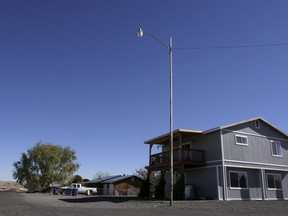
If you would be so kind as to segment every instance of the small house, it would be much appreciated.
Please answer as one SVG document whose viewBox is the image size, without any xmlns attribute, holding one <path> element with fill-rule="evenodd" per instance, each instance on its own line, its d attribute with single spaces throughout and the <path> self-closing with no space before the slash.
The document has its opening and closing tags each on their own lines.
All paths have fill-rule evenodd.
<svg viewBox="0 0 288 216">
<path fill-rule="evenodd" d="M 139 194 L 141 185 L 142 185 L 143 181 L 142 179 L 134 175 L 116 175 L 114 176 L 109 176 L 101 178 L 98 178 L 87 182 L 84 184 L 88 187 L 97 187 L 98 192 L 99 194 L 108 195 L 128 195 L 130 196 Z"/>
</svg>

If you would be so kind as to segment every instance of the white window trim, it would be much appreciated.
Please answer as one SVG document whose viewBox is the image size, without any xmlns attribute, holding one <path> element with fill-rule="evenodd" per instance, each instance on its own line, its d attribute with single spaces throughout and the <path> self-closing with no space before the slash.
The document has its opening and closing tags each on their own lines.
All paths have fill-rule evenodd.
<svg viewBox="0 0 288 216">
<path fill-rule="evenodd" d="M 255 128 L 260 129 L 261 125 L 260 127 L 260 122 L 261 121 L 257 120 L 255 122 Z"/>
<path fill-rule="evenodd" d="M 277 157 L 282 158 L 283 157 L 282 150 L 281 142 L 280 141 L 270 140 L 271 148 L 271 153 L 273 157 Z M 272 145 L 274 145 L 272 143 L 278 144 L 277 143 L 280 145 L 280 154 L 275 154 L 273 153 L 273 149 Z"/>
<path fill-rule="evenodd" d="M 247 172 L 239 171 L 229 171 L 229 188 L 233 190 L 249 190 L 248 176 Z M 231 173 L 244 174 L 246 177 L 247 183 L 246 181 L 247 186 L 246 188 L 236 187 L 232 187 L 231 184 L 231 175 L 230 175 Z"/>
<path fill-rule="evenodd" d="M 248 146 L 249 145 L 248 136 L 241 135 L 237 134 L 235 134 L 235 142 L 237 145 Z M 241 143 L 237 142 L 237 137 L 246 138 L 247 140 L 247 144 L 245 143 Z"/>
<path fill-rule="evenodd" d="M 282 181 L 282 177 L 281 174 L 275 173 L 266 173 L 266 184 L 267 190 L 272 191 L 282 191 L 283 189 Z M 268 175 L 279 176 L 280 178 L 280 180 L 281 188 L 269 188 L 268 183 Z"/>
</svg>

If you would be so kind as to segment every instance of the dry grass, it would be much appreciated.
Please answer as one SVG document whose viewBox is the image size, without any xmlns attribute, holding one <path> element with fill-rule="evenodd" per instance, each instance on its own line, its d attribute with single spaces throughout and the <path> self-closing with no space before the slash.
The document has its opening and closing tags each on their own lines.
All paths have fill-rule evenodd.
<svg viewBox="0 0 288 216">
<path fill-rule="evenodd" d="M 15 182 L 11 181 L 0 181 L 0 191 L 14 190 L 17 191 L 23 191 L 24 187 L 21 185 Z"/>
</svg>

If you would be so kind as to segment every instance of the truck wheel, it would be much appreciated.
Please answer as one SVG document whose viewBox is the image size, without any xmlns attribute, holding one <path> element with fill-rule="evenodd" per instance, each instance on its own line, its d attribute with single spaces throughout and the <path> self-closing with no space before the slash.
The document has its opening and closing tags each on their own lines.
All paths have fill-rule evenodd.
<svg viewBox="0 0 288 216">
<path fill-rule="evenodd" d="M 66 195 L 67 195 L 68 191 L 67 193 L 68 190 L 67 189 L 63 189 L 61 193 L 61 194 Z"/>
</svg>

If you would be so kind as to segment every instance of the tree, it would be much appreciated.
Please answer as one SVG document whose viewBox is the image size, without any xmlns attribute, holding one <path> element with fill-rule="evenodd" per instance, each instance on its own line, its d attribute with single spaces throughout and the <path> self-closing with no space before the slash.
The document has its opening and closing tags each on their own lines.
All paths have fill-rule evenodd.
<svg viewBox="0 0 288 216">
<path fill-rule="evenodd" d="M 110 175 L 109 172 L 97 171 L 93 178 L 94 179 L 102 178 Z"/>
<path fill-rule="evenodd" d="M 143 184 L 141 186 L 139 196 L 142 197 L 149 197 L 150 195 L 150 193 L 152 193 L 151 196 L 152 195 L 159 184 L 159 183 L 161 179 L 161 172 L 155 171 L 156 172 L 151 172 L 149 178 L 148 177 L 148 170 L 144 168 L 138 168 L 140 169 L 136 169 L 135 173 L 133 174 L 140 178 L 144 180 Z M 164 186 L 163 187 L 164 189 Z"/>
<path fill-rule="evenodd" d="M 40 189 L 38 190 L 44 191 L 49 188 L 49 185 L 54 182 L 63 183 L 69 179 L 72 175 L 80 166 L 76 161 L 77 159 L 75 151 L 70 149 L 70 147 L 62 147 L 58 145 L 54 145 L 49 143 L 46 144 L 39 142 L 32 148 L 27 151 L 27 153 L 22 153 L 20 160 L 13 163 L 14 170 L 13 171 L 13 176 L 16 181 L 21 184 L 25 183 L 27 188 L 30 190 Z"/>
<path fill-rule="evenodd" d="M 161 172 L 159 171 L 153 171 L 155 172 L 151 172 L 149 178 L 150 176 L 150 183 L 154 186 L 158 184 L 161 178 Z M 144 180 L 148 180 L 148 170 L 144 168 L 138 168 L 140 169 L 136 169 L 134 175 L 135 175 L 140 178 Z"/>
<path fill-rule="evenodd" d="M 83 180 L 81 176 L 79 175 L 75 175 L 72 180 L 72 183 L 79 183 L 83 182 Z"/>
</svg>

